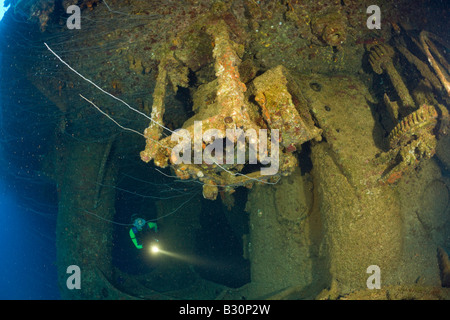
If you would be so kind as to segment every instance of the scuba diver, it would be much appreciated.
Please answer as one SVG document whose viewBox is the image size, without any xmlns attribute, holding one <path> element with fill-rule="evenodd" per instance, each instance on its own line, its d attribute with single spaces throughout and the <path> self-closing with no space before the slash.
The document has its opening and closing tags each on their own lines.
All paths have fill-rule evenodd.
<svg viewBox="0 0 450 320">
<path fill-rule="evenodd" d="M 158 239 L 156 239 L 155 235 L 158 231 L 157 224 L 154 222 L 148 222 L 142 218 L 138 217 L 133 220 L 133 225 L 129 232 L 131 240 L 137 249 L 142 249 L 143 245 L 142 244 L 145 239 L 146 242 L 148 238 L 151 237 L 151 240 L 149 240 L 149 244 L 151 242 L 153 246 L 152 251 L 154 247 L 157 248 L 156 244 L 158 243 Z M 137 238 L 138 233 L 141 241 L 140 242 Z"/>
</svg>

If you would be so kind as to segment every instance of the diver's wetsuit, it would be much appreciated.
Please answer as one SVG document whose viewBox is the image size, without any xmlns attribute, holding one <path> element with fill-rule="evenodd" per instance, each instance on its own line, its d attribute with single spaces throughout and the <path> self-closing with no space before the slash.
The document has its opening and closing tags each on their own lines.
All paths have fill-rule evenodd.
<svg viewBox="0 0 450 320">
<path fill-rule="evenodd" d="M 136 236 L 139 234 L 139 236 L 140 240 L 142 240 L 146 238 L 151 234 L 154 238 L 154 234 L 159 231 L 157 229 L 157 224 L 153 222 L 148 222 L 140 230 L 135 226 L 132 227 L 129 232 L 131 240 L 137 249 L 141 249 L 143 248 L 142 241 L 139 241 L 138 240 Z"/>
</svg>

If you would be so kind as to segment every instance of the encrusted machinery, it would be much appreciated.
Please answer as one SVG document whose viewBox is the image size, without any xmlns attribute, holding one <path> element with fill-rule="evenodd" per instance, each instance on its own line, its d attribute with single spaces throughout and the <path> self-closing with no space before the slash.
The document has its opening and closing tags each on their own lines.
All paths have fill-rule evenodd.
<svg viewBox="0 0 450 320">
<path fill-rule="evenodd" d="M 263 175 L 259 172 L 248 170 L 248 158 L 246 164 L 225 163 L 216 158 L 208 163 L 180 163 L 180 158 L 171 151 L 180 141 L 173 131 L 169 136 L 162 137 L 165 86 L 171 70 L 178 70 L 181 85 L 187 85 L 187 68 L 174 58 L 170 51 L 160 61 L 152 111 L 153 121 L 145 131 L 146 147 L 141 153 L 141 159 L 146 162 L 153 160 L 155 165 L 163 168 L 169 165 L 180 179 L 199 179 L 203 184 L 203 196 L 214 200 L 221 191 L 231 195 L 238 186 L 250 187 L 255 183 L 270 183 L 276 181 L 277 177 L 290 174 L 297 164 L 296 157 L 291 154 L 300 148 L 301 144 L 310 140 L 321 140 L 321 130 L 315 126 L 305 101 L 297 94 L 298 90 L 284 67 L 270 69 L 246 85 L 240 77 L 241 61 L 245 47 L 230 37 L 231 31 L 225 20 L 215 19 L 204 22 L 203 28 L 212 40 L 214 64 L 216 79 L 199 87 L 196 91 L 206 93 L 201 95 L 212 97 L 212 101 L 205 103 L 194 99 L 195 115 L 184 124 L 183 128 L 187 130 L 190 141 L 195 140 L 196 135 L 194 121 L 201 121 L 203 131 L 215 129 L 223 133 L 217 137 L 201 140 L 201 146 L 192 146 L 193 153 L 214 148 L 214 139 L 221 139 L 223 145 L 229 137 L 225 137 L 226 130 L 255 130 L 259 135 L 252 138 L 247 137 L 247 142 L 260 145 L 259 129 L 267 129 L 271 133 L 275 129 L 280 132 L 277 150 L 271 150 L 271 143 L 267 148 L 267 154 L 279 153 L 279 169 L 276 175 Z M 448 82 L 430 52 L 429 46 L 441 65 L 447 68 L 448 64 L 430 39 L 437 40 L 434 35 L 422 32 L 419 40 L 412 39 L 428 59 L 437 76 L 397 38 L 394 47 L 385 43 L 373 43 L 366 46 L 369 53 L 369 62 L 375 73 L 388 75 L 399 101 L 392 101 L 385 93 L 384 100 L 394 126 L 389 138 L 389 150 L 374 160 L 381 169 L 380 183 L 393 183 L 407 171 L 416 167 L 421 160 L 431 158 L 435 153 L 437 137 L 447 132 L 449 117 L 444 101 L 449 98 L 442 89 L 448 90 Z M 420 99 L 413 95 L 394 65 L 396 48 L 408 61 L 418 69 L 426 86 L 440 96 L 439 102 L 428 94 Z M 311 23 L 311 30 L 322 43 L 338 48 L 345 39 L 345 26 L 340 19 L 328 16 L 322 19 L 318 15 Z M 261 154 L 257 153 L 258 163 L 262 164 Z M 237 136 L 230 141 L 236 143 Z M 243 170 L 250 173 L 242 174 Z"/>
<path fill-rule="evenodd" d="M 435 153 L 437 141 L 435 132 L 439 130 L 439 126 L 443 121 L 448 121 L 449 117 L 448 111 L 444 106 L 440 105 L 436 107 L 424 104 L 419 109 L 404 117 L 390 133 L 388 137 L 390 150 L 380 156 L 377 160 L 384 164 L 388 164 L 388 167 L 384 173 L 381 181 L 388 184 L 393 183 L 399 179 L 407 171 L 417 166 L 421 160 L 430 159 Z"/>
<path fill-rule="evenodd" d="M 396 103 L 389 104 L 390 109 L 389 110 L 394 119 L 398 119 L 399 115 L 406 115 L 410 111 L 414 109 L 415 103 L 410 95 L 406 86 L 401 77 L 395 68 L 392 60 L 395 54 L 394 49 L 390 46 L 386 44 L 380 44 L 372 47 L 370 49 L 369 61 L 375 73 L 381 74 L 386 71 L 402 103 L 402 107 L 401 111 Z"/>
<path fill-rule="evenodd" d="M 436 73 L 437 78 L 427 65 L 416 56 L 410 52 L 405 44 L 405 40 L 401 38 L 396 39 L 396 48 L 411 64 L 415 66 L 422 76 L 422 85 L 426 90 L 426 94 L 416 95 L 416 101 L 412 98 L 407 87 L 393 64 L 395 53 L 394 48 L 386 44 L 374 45 L 369 48 L 369 61 L 375 73 L 382 74 L 384 70 L 388 75 L 400 101 L 400 105 L 395 101 L 391 101 L 388 96 L 384 94 L 384 101 L 392 120 L 396 124 L 388 136 L 389 150 L 376 158 L 375 162 L 385 167 L 380 182 L 390 184 L 395 182 L 405 173 L 416 167 L 422 160 L 429 159 L 435 154 L 438 137 L 447 134 L 450 118 L 447 107 L 438 101 L 448 101 L 449 95 L 449 86 L 448 81 L 444 75 L 448 72 L 448 64 L 430 39 L 438 40 L 442 45 L 444 42 L 430 33 L 423 31 L 419 35 L 420 40 L 411 37 L 412 40 L 423 53 Z M 439 63 L 436 62 L 428 47 L 430 46 L 433 52 L 439 59 Z M 442 71 L 440 67 L 441 64 L 446 70 Z M 435 93 L 437 98 L 431 92 Z"/>
<path fill-rule="evenodd" d="M 258 146 L 257 162 L 265 164 L 269 154 L 277 158 L 277 172 L 266 175 L 256 171 L 245 174 L 240 173 L 248 163 L 253 164 L 247 157 L 246 163 L 223 161 L 224 156 L 219 158 L 214 156 L 206 162 L 205 155 L 201 163 L 194 163 L 190 157 L 185 161 L 180 161 L 180 155 L 172 151 L 182 137 L 172 130 L 170 137 L 161 138 L 163 125 L 162 121 L 164 112 L 163 102 L 166 83 L 168 58 L 162 59 L 155 89 L 151 123 L 144 133 L 146 137 L 146 146 L 140 157 L 145 163 L 153 160 L 155 165 L 163 168 L 169 165 L 180 179 L 199 179 L 203 184 L 203 196 L 208 199 L 215 199 L 220 191 L 232 193 L 237 186 L 251 187 L 255 182 L 262 183 L 274 181 L 277 177 L 290 174 L 297 165 L 297 159 L 292 153 L 300 148 L 301 144 L 312 139 L 321 140 L 321 130 L 315 126 L 305 102 L 296 96 L 294 84 L 288 80 L 289 76 L 287 70 L 281 66 L 267 71 L 252 82 L 248 91 L 246 86 L 241 80 L 239 72 L 243 47 L 230 39 L 229 31 L 225 22 L 220 20 L 210 22 L 205 31 L 211 36 L 214 47 L 213 54 L 215 61 L 214 68 L 217 79 L 198 89 L 209 91 L 209 95 L 214 97 L 214 101 L 208 104 L 194 105 L 193 109 L 199 112 L 184 123 L 189 136 L 185 139 L 194 142 L 191 146 L 193 153 L 212 150 L 215 146 L 222 145 L 231 141 L 233 149 L 245 148 L 245 144 L 237 144 L 240 135 L 244 134 L 249 146 Z M 218 135 L 213 138 L 198 135 L 211 129 L 217 130 Z M 194 121 L 201 121 L 201 133 L 197 130 Z M 262 136 L 260 129 L 268 130 L 270 137 Z M 266 147 L 266 151 L 261 152 L 261 147 Z M 249 130 L 256 135 L 248 135 Z M 220 140 L 218 145 L 216 139 Z"/>
</svg>

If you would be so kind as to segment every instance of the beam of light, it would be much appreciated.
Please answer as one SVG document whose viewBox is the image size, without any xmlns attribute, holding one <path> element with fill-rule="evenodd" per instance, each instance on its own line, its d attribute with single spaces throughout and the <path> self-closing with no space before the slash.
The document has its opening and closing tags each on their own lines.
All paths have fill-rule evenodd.
<svg viewBox="0 0 450 320">
<path fill-rule="evenodd" d="M 192 263 L 194 259 L 191 257 L 179 254 L 162 249 L 159 243 L 151 243 L 148 250 L 151 255 L 154 256 L 164 255 L 177 259 Z"/>
<path fill-rule="evenodd" d="M 164 250 L 159 247 L 158 248 L 157 253 L 153 252 L 153 248 L 151 248 L 151 254 L 157 256 L 162 255 L 175 259 L 179 260 L 192 265 L 202 265 L 206 263 L 196 257 L 195 257 L 174 252 Z"/>
<path fill-rule="evenodd" d="M 190 255 L 186 255 L 179 253 L 174 252 L 165 250 L 161 248 L 162 247 L 158 244 L 152 244 L 148 250 L 149 250 L 149 254 L 155 257 L 164 255 L 165 256 L 182 261 L 189 264 L 194 265 L 216 265 L 216 263 L 207 260 L 199 257 Z"/>
</svg>

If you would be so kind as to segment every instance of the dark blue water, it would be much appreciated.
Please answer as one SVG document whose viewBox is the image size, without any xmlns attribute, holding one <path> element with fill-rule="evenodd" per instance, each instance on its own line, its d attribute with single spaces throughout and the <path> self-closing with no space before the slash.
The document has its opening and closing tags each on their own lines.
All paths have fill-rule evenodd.
<svg viewBox="0 0 450 320">
<path fill-rule="evenodd" d="M 27 170 L 33 171 L 31 167 L 27 167 L 22 165 L 30 160 L 26 155 L 31 155 L 28 148 L 34 148 L 40 142 L 19 144 L 17 132 L 23 131 L 23 127 L 19 127 L 20 122 L 4 124 L 4 114 L 17 107 L 19 102 L 7 99 L 3 95 L 0 99 L 0 127 L 1 137 L 0 160 L 0 299 L 59 299 L 59 292 L 57 284 L 56 261 L 56 239 L 55 235 L 57 210 L 54 190 L 54 186 L 38 177 L 26 174 Z M 1 81 L 2 87 L 1 94 L 18 87 L 12 79 L 16 80 L 13 75 L 7 80 L 3 73 Z M 15 164 L 12 160 L 11 154 L 22 160 Z M 0 32 L 4 32 L 5 26 L 1 25 Z M 22 98 L 27 91 L 15 98 Z M 3 7 L 3 1 L 0 1 L 0 6 Z"/>
<path fill-rule="evenodd" d="M 36 212 L 21 201 L 9 188 L 8 184 L 14 184 L 16 181 L 8 181 L 3 178 L 0 183 L 0 299 L 59 299 L 59 294 L 56 281 L 56 270 L 55 225 L 56 215 L 49 210 L 45 213 L 49 215 L 43 217 L 42 213 Z"/>
</svg>

